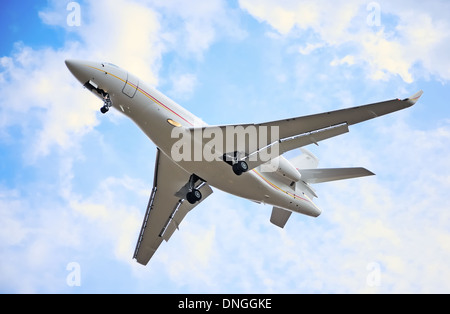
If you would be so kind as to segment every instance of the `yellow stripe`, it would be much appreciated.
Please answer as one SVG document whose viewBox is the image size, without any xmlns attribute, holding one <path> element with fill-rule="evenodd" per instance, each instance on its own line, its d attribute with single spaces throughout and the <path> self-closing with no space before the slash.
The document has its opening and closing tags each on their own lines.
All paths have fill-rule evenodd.
<svg viewBox="0 0 450 314">
<path fill-rule="evenodd" d="M 307 199 L 301 197 L 284 190 L 279 187 L 273 183 L 271 182 L 263 176 L 257 171 L 255 169 L 251 170 L 254 172 L 262 179 L 267 183 L 274 188 L 279 190 L 280 191 L 289 195 L 295 199 L 300 199 L 306 201 L 312 202 L 309 198 L 308 196 Z"/>
<path fill-rule="evenodd" d="M 92 66 L 86 65 L 89 67 L 93 69 L 97 70 L 101 72 L 103 72 L 114 77 L 127 84 L 129 84 L 128 82 L 124 80 L 119 77 L 112 74 L 108 72 Z"/>
</svg>

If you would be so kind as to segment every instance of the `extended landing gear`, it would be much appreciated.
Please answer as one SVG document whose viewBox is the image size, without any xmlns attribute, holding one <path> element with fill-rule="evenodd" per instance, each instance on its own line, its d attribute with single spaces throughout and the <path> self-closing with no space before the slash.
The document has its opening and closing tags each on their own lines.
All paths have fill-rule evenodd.
<svg viewBox="0 0 450 314">
<path fill-rule="evenodd" d="M 242 153 L 236 152 L 232 152 L 234 153 L 227 153 L 222 156 L 222 160 L 231 166 L 234 173 L 239 176 L 248 171 L 249 167 L 247 163 L 244 160 L 240 160 L 245 158 Z"/>
<path fill-rule="evenodd" d="M 101 107 L 100 112 L 104 114 L 109 111 L 109 108 L 113 106 L 112 101 L 109 94 L 104 90 L 100 88 L 99 88 L 97 84 L 90 80 L 89 79 L 83 86 L 92 92 L 94 91 L 96 92 L 102 97 L 104 105 Z"/>
<path fill-rule="evenodd" d="M 248 164 L 244 161 L 240 160 L 242 161 L 238 161 L 232 165 L 233 172 L 238 176 L 245 172 L 247 172 L 249 168 L 248 169 Z"/>
<path fill-rule="evenodd" d="M 201 192 L 197 189 L 195 189 L 192 191 L 187 193 L 186 198 L 190 204 L 194 204 L 199 201 L 201 200 L 202 196 Z"/>
<path fill-rule="evenodd" d="M 110 110 L 108 109 L 112 106 L 112 102 L 108 93 L 104 93 L 103 96 L 104 105 L 101 107 L 100 112 L 104 114 Z"/>
<path fill-rule="evenodd" d="M 186 195 L 186 199 L 190 204 L 194 204 L 202 199 L 202 195 L 199 189 L 195 188 L 195 185 L 198 180 L 201 180 L 197 175 L 193 174 L 190 177 L 188 184 L 188 191 Z M 201 187 L 202 185 L 198 186 Z"/>
<path fill-rule="evenodd" d="M 101 107 L 100 111 L 102 111 L 100 112 L 104 114 L 109 111 L 109 106 L 108 108 L 105 104 L 103 107 Z"/>
</svg>

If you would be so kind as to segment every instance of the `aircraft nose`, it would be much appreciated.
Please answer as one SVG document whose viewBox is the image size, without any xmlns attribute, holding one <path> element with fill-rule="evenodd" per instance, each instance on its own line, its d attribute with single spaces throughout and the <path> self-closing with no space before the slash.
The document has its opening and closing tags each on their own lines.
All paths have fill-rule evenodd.
<svg viewBox="0 0 450 314">
<path fill-rule="evenodd" d="M 89 81 L 90 77 L 89 72 L 90 72 L 88 67 L 83 62 L 79 60 L 68 59 L 64 61 L 67 67 L 74 76 L 83 84 Z"/>
</svg>

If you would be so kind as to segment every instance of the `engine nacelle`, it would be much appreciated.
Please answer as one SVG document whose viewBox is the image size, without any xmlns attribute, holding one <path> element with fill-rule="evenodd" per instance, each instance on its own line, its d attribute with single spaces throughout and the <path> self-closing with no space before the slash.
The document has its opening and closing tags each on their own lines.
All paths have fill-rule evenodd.
<svg viewBox="0 0 450 314">
<path fill-rule="evenodd" d="M 279 156 L 278 161 L 278 166 L 276 171 L 278 175 L 279 175 L 292 181 L 297 182 L 301 180 L 301 175 L 299 171 L 285 158 L 283 156 Z"/>
</svg>

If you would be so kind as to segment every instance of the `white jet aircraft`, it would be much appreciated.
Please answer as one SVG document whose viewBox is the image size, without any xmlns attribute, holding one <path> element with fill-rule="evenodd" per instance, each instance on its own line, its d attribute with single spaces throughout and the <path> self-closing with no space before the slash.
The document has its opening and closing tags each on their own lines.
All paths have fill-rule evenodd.
<svg viewBox="0 0 450 314">
<path fill-rule="evenodd" d="M 348 132 L 351 125 L 403 109 L 414 105 L 422 94 L 422 90 L 405 100 L 396 99 L 335 111 L 256 124 L 209 126 L 154 88 L 147 85 L 135 76 L 113 64 L 76 60 L 65 60 L 67 67 L 82 85 L 103 101 L 101 112 L 106 113 L 112 106 L 133 120 L 156 145 L 157 149 L 153 187 L 133 257 L 141 264 L 146 265 L 164 239 L 168 241 L 187 213 L 212 193 L 212 187 L 252 201 L 273 206 L 270 222 L 280 227 L 284 227 L 292 212 L 318 217 L 322 212 L 311 200 L 318 196 L 310 184 L 374 175 L 364 168 L 317 169 L 318 159 L 303 147 Z M 300 147 L 303 154 L 291 160 L 285 159 L 281 154 Z"/>
</svg>

